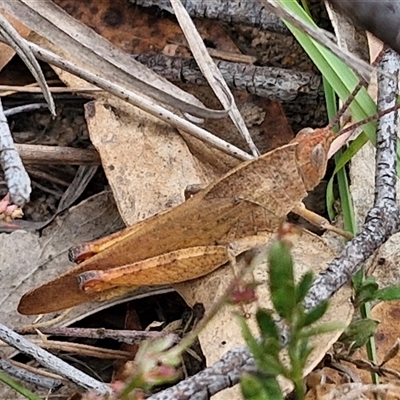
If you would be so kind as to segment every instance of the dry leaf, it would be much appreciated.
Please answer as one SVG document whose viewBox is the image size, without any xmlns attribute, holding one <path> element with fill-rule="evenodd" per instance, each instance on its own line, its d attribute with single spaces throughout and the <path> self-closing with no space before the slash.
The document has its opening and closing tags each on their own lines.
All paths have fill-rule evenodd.
<svg viewBox="0 0 400 400">
<path fill-rule="evenodd" d="M 375 340 L 376 353 L 377 357 L 377 364 L 381 363 L 398 340 L 400 336 L 399 326 L 398 322 L 400 313 L 400 301 L 391 301 L 389 302 L 382 302 L 373 307 L 371 311 L 371 318 L 375 319 L 380 321 L 374 336 Z M 363 384 L 367 384 L 371 383 L 371 374 L 368 370 L 358 369 L 353 363 L 344 363 L 350 368 L 362 379 Z M 400 372 L 400 362 L 399 355 L 398 355 L 386 362 L 384 368 L 392 369 L 398 373 Z M 357 360 L 369 360 L 365 350 L 365 347 L 359 349 L 352 355 L 352 359 Z M 395 378 L 390 375 L 380 377 L 380 382 L 385 383 L 396 382 Z M 387 399 L 394 400 L 400 400 L 399 391 L 388 396 Z"/>
<path fill-rule="evenodd" d="M 180 204 L 184 199 L 184 191 L 189 184 L 204 184 L 210 180 L 203 176 L 197 162 L 190 153 L 184 141 L 174 128 L 141 111 L 137 108 L 115 99 L 110 99 L 108 104 L 98 101 L 92 102 L 86 105 L 86 117 L 90 137 L 92 142 L 100 154 L 103 167 L 114 194 L 120 213 L 127 225 L 131 225 L 150 216 Z"/>
</svg>

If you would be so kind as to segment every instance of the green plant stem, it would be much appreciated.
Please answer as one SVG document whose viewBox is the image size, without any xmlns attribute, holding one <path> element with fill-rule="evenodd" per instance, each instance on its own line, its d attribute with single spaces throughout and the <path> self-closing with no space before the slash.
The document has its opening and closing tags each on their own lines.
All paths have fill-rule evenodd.
<svg viewBox="0 0 400 400">
<path fill-rule="evenodd" d="M 32 392 L 21 385 L 17 382 L 11 378 L 5 373 L 1 371 L 0 372 L 0 381 L 25 397 L 30 400 L 42 400 L 42 399 Z"/>
<path fill-rule="evenodd" d="M 376 344 L 374 336 L 371 336 L 366 344 L 366 349 L 368 357 L 368 359 L 372 361 L 376 364 L 378 364 L 377 354 L 376 349 Z M 362 304 L 360 308 L 360 311 L 362 318 L 372 318 L 371 313 L 371 304 L 372 303 L 369 302 Z M 371 372 L 371 378 L 373 383 L 375 384 L 379 384 L 379 375 L 375 372 Z M 362 272 L 364 271 L 359 271 Z"/>
</svg>

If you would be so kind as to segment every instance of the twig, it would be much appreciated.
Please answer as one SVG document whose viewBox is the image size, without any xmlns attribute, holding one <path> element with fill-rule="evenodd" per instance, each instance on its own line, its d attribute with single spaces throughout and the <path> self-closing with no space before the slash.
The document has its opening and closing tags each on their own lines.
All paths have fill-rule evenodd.
<svg viewBox="0 0 400 400">
<path fill-rule="evenodd" d="M 63 327 L 59 328 L 43 328 L 39 330 L 46 335 L 62 336 L 65 337 L 100 339 L 112 339 L 122 343 L 133 344 L 137 344 L 144 340 L 153 339 L 158 339 L 166 336 L 167 334 L 171 337 L 171 333 L 160 332 L 156 331 L 146 331 L 124 330 L 118 330 L 99 328 L 76 328 Z M 179 342 L 179 338 L 176 334 L 175 342 Z M 24 333 L 30 333 L 25 331 L 24 331 Z"/>
<path fill-rule="evenodd" d="M 21 158 L 25 164 L 46 165 L 50 164 L 53 165 L 100 165 L 100 157 L 98 153 L 95 149 L 84 149 L 62 146 L 31 145 L 27 144 L 14 144 Z"/>
<path fill-rule="evenodd" d="M 183 4 L 192 18 L 201 18 L 216 19 L 219 21 L 234 24 L 242 24 L 260 27 L 260 28 L 281 33 L 288 33 L 287 28 L 274 13 L 264 7 L 259 1 L 249 0 L 234 1 L 228 0 L 220 0 L 212 3 L 208 0 L 182 0 Z M 174 13 L 169 0 L 130 0 L 132 3 L 146 7 L 156 6 L 173 14 Z"/>
<path fill-rule="evenodd" d="M 281 68 L 256 66 L 242 63 L 215 60 L 215 63 L 221 72 L 225 81 L 231 89 L 241 90 L 256 95 L 274 100 L 283 101 L 293 101 L 298 97 L 300 93 L 304 93 L 308 96 L 316 98 L 321 85 L 320 78 L 314 74 L 297 71 L 293 71 Z M 194 60 L 177 57 L 173 57 L 162 54 L 153 55 L 151 54 L 137 54 L 134 58 L 164 77 L 174 82 L 191 82 L 200 85 L 206 85 L 206 81 Z"/>
<path fill-rule="evenodd" d="M 65 180 L 53 175 L 50 173 L 43 170 L 39 168 L 34 168 L 33 166 L 27 165 L 27 170 L 29 173 L 29 175 L 35 178 L 40 179 L 46 180 L 53 183 L 64 187 L 68 187 L 70 184 L 69 182 Z"/>
<path fill-rule="evenodd" d="M 0 99 L 0 162 L 4 172 L 4 175 L 11 198 L 12 203 L 22 207 L 30 199 L 31 188 L 30 179 L 24 167 L 20 157 L 15 147 L 9 128 L 6 117 L 4 116 L 2 104 Z"/>
<path fill-rule="evenodd" d="M 46 103 L 31 103 L 33 104 L 29 104 L 16 107 L 5 110 L 4 113 L 5 116 L 8 117 L 21 113 L 28 112 L 37 111 L 35 110 L 43 109 L 48 107 Z"/>
<path fill-rule="evenodd" d="M 382 244 L 393 234 L 400 230 L 400 213 L 396 203 L 395 183 L 396 179 L 396 149 L 397 139 L 396 130 L 397 112 L 385 116 L 379 122 L 377 136 L 377 142 L 376 189 L 374 207 L 370 210 L 361 233 L 349 242 L 339 257 L 334 260 L 327 269 L 317 277 L 305 302 L 306 309 L 310 309 L 316 306 L 321 301 L 329 298 L 345 284 L 361 267 L 363 262 Z M 254 359 L 246 346 L 242 346 L 227 352 L 221 360 L 212 366 L 166 390 L 160 392 L 148 398 L 150 400 L 178 400 L 182 399 L 201 400 L 207 399 L 212 395 L 239 382 L 240 376 L 245 372 L 254 372 L 256 368 Z M 384 72 L 378 79 L 380 96 L 379 109 L 385 109 L 393 105 L 396 100 L 397 79 L 390 79 L 389 76 L 397 76 L 400 68 L 400 60 L 398 55 L 390 50 L 384 56 L 379 67 L 379 72 L 384 68 Z"/>
<path fill-rule="evenodd" d="M 171 6 L 172 6 L 181 29 L 185 36 L 193 56 L 215 95 L 223 106 L 225 110 L 229 111 L 229 116 L 232 121 L 250 149 L 254 157 L 257 157 L 261 154 L 255 145 L 241 114 L 236 104 L 233 96 L 220 71 L 209 54 L 203 41 L 196 28 L 194 23 L 180 0 L 171 0 Z"/>
<path fill-rule="evenodd" d="M 44 388 L 52 390 L 59 388 L 63 384 L 60 380 L 47 377 L 41 375 L 37 373 L 32 372 L 24 368 L 15 365 L 4 359 L 0 359 L 0 368 L 4 371 L 11 376 L 25 381 Z"/>
<path fill-rule="evenodd" d="M 60 375 L 68 379 L 78 385 L 88 390 L 92 390 L 101 395 L 111 394 L 112 392 L 111 388 L 107 385 L 94 379 L 81 371 L 64 362 L 64 361 L 35 345 L 26 339 L 0 323 L 0 339 L 23 353 L 31 356 L 43 366 Z"/>
<path fill-rule="evenodd" d="M 3 97 L 9 96 L 15 93 L 42 93 L 41 89 L 35 86 L 29 85 L 22 86 L 10 85 L 0 85 L 0 96 Z M 70 87 L 49 87 L 50 93 L 84 93 L 103 92 L 103 90 L 99 88 L 95 87 L 74 87 L 68 86 Z"/>
<path fill-rule="evenodd" d="M 101 359 L 124 360 L 131 359 L 133 356 L 131 352 L 126 351 L 109 349 L 92 346 L 79 343 L 66 342 L 53 340 L 41 339 L 32 339 L 31 344 L 37 345 L 44 349 L 48 350 L 54 353 L 62 352 Z"/>
<path fill-rule="evenodd" d="M 249 160 L 253 158 L 251 155 L 213 135 L 209 132 L 178 116 L 166 109 L 143 97 L 112 82 L 102 78 L 95 74 L 89 72 L 78 67 L 74 64 L 41 47 L 29 42 L 29 45 L 34 53 L 38 58 L 75 75 L 99 87 L 121 99 L 130 103 L 171 125 L 188 133 L 229 154 L 242 160 Z"/>
</svg>

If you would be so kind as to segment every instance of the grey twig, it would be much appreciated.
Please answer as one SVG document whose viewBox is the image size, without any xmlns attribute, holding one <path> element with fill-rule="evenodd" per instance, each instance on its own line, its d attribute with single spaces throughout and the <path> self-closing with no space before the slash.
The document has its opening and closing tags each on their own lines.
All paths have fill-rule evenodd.
<svg viewBox="0 0 400 400">
<path fill-rule="evenodd" d="M 20 113 L 36 111 L 36 110 L 43 109 L 48 107 L 46 103 L 31 103 L 33 104 L 28 104 L 11 108 L 4 111 L 4 115 L 7 117 L 15 115 Z"/>
<path fill-rule="evenodd" d="M 32 372 L 24 368 L 15 365 L 4 359 L 0 359 L 0 368 L 4 371 L 9 375 L 16 378 L 33 384 L 37 386 L 52 390 L 55 390 L 63 384 L 60 380 L 44 376 L 40 374 Z"/>
<path fill-rule="evenodd" d="M 41 332 L 48 335 L 61 336 L 66 337 L 100 339 L 112 339 L 123 343 L 132 344 L 139 343 L 144 340 L 153 339 L 157 339 L 165 337 L 167 333 L 155 331 L 118 330 L 99 328 L 79 328 L 62 327 L 58 328 L 40 328 Z M 168 336 L 173 335 L 176 343 L 179 341 L 179 337 L 168 332 Z"/>
<path fill-rule="evenodd" d="M 29 341 L 22 336 L 16 333 L 4 325 L 0 323 L 0 339 L 11 346 L 17 349 L 23 353 L 31 356 L 42 365 L 52 371 L 68 379 L 78 385 L 88 390 L 92 390 L 100 395 L 105 395 L 113 393 L 111 389 L 108 385 L 98 381 L 63 361 L 59 358 L 44 350 Z"/>
<path fill-rule="evenodd" d="M 333 260 L 329 267 L 317 277 L 305 301 L 306 307 L 310 309 L 314 307 L 321 301 L 329 298 L 336 292 L 361 268 L 363 264 L 373 253 L 377 249 L 395 233 L 400 230 L 400 213 L 396 201 L 396 157 L 397 135 L 397 111 L 381 117 L 378 123 L 377 134 L 376 168 L 375 181 L 375 194 L 374 205 L 367 215 L 365 223 L 360 233 L 352 240 L 348 242 L 341 254 Z M 397 97 L 398 76 L 400 68 L 400 56 L 391 50 L 387 50 L 378 67 L 378 110 L 382 111 L 395 105 Z M 389 78 L 390 74 L 394 78 Z"/>
<path fill-rule="evenodd" d="M 4 172 L 4 175 L 11 198 L 12 203 L 22 207 L 25 203 L 29 201 L 31 190 L 31 184 L 29 176 L 26 171 L 19 155 L 15 147 L 6 118 L 3 111 L 2 105 L 0 99 L 0 162 Z"/>
<path fill-rule="evenodd" d="M 283 33 L 289 33 L 286 27 L 275 14 L 268 9 L 264 7 L 262 3 L 257 0 L 243 0 L 239 1 L 223 0 L 212 2 L 208 0 L 182 0 L 182 3 L 192 18 L 204 18 L 215 19 L 224 22 L 235 24 L 241 24 L 259 27 L 263 29 Z M 132 3 L 146 7 L 156 6 L 173 14 L 174 13 L 169 0 L 131 0 Z"/>
<path fill-rule="evenodd" d="M 323 300 L 328 299 L 337 291 L 361 268 L 364 261 L 382 244 L 392 235 L 400 230 L 400 213 L 396 203 L 395 183 L 396 179 L 396 151 L 397 137 L 396 130 L 397 113 L 391 113 L 380 119 L 377 132 L 376 179 L 375 185 L 376 189 L 374 205 L 367 216 L 365 224 L 360 234 L 350 241 L 340 255 L 330 265 L 326 270 L 317 277 L 305 302 L 306 309 L 311 309 Z M 243 346 L 230 351 L 216 364 L 168 389 L 151 396 L 148 400 L 179 400 L 188 399 L 203 400 L 207 399 L 212 395 L 239 382 L 240 376 L 245 372 L 251 372 L 256 370 L 255 361 L 247 347 Z M 378 109 L 383 110 L 392 106 L 396 100 L 397 77 L 400 69 L 400 60 L 397 54 L 390 50 L 385 53 L 379 67 L 379 72 L 383 72 L 378 79 L 379 89 Z M 397 76 L 391 79 L 387 76 Z"/>
<path fill-rule="evenodd" d="M 242 346 L 234 349 L 226 353 L 221 360 L 216 363 L 212 366 L 189 378 L 180 382 L 172 387 L 151 396 L 146 400 L 182 400 L 186 399 L 195 400 L 205 400 L 224 389 L 231 387 L 238 383 L 241 375 L 245 372 L 251 373 L 256 371 L 254 359 L 246 346 Z"/>
<path fill-rule="evenodd" d="M 86 165 L 97 166 L 101 164 L 99 153 L 94 149 L 88 148 L 84 149 L 65 146 L 36 145 L 26 144 L 17 144 L 15 146 L 21 158 L 26 165 L 30 164 L 39 165 Z"/>
<path fill-rule="evenodd" d="M 320 77 L 310 73 L 298 72 L 279 68 L 254 66 L 254 65 L 215 60 L 215 63 L 221 72 L 230 89 L 235 89 L 245 91 L 249 93 L 279 101 L 293 101 L 298 97 L 300 93 L 316 98 L 321 85 Z M 167 79 L 174 82 L 189 82 L 206 86 L 207 82 L 194 60 L 168 56 L 161 54 L 156 55 L 146 54 L 133 55 L 136 60 L 150 68 L 155 72 Z"/>
</svg>

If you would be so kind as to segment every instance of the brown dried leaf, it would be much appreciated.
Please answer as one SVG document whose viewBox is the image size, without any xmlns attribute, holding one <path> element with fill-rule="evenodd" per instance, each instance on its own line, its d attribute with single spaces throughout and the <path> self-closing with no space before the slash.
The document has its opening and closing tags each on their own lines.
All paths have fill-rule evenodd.
<svg viewBox="0 0 400 400">
<path fill-rule="evenodd" d="M 184 199 L 184 191 L 189 184 L 203 184 L 209 180 L 203 175 L 196 161 L 188 150 L 186 145 L 175 129 L 136 108 L 118 100 L 110 99 L 108 104 L 98 101 L 89 103 L 86 107 L 86 119 L 91 140 L 101 156 L 102 164 L 114 194 L 119 211 L 125 223 L 131 225 L 150 216 L 180 204 Z"/>
</svg>

